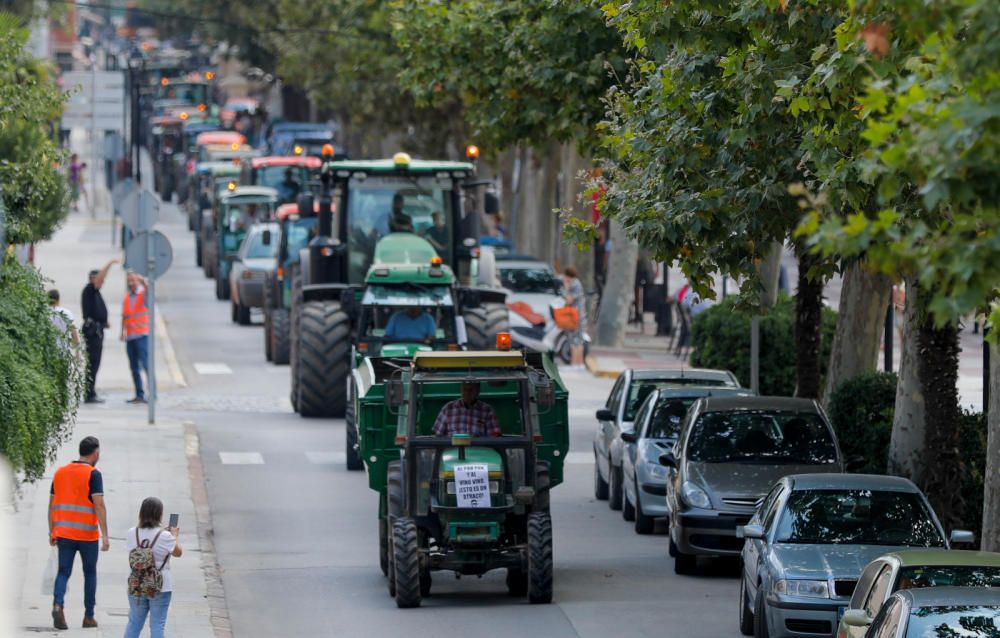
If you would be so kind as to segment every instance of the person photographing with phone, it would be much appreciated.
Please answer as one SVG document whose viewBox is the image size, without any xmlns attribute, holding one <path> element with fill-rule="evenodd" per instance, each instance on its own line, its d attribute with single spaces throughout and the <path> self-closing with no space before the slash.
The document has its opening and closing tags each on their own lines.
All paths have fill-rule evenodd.
<svg viewBox="0 0 1000 638">
<path fill-rule="evenodd" d="M 128 623 L 123 638 L 138 638 L 149 616 L 150 638 L 164 638 L 168 610 L 172 595 L 172 578 L 170 568 L 170 557 L 181 557 L 183 553 L 179 540 L 178 515 L 171 514 L 168 528 L 162 528 L 163 504 L 158 498 L 148 497 L 141 503 L 138 525 L 130 529 L 126 535 L 130 572 L 128 583 L 129 607 Z"/>
</svg>

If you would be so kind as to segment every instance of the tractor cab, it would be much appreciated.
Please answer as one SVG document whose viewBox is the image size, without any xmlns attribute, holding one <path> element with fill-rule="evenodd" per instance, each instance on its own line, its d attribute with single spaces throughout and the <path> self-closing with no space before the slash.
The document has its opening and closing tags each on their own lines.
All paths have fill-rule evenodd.
<svg viewBox="0 0 1000 638">
<path fill-rule="evenodd" d="M 240 167 L 242 160 L 258 156 L 259 152 L 249 145 L 234 142 L 227 144 L 208 144 L 199 147 L 199 161 L 229 161 Z"/>
<path fill-rule="evenodd" d="M 292 156 L 257 156 L 243 161 L 241 182 L 248 185 L 267 186 L 278 190 L 280 204 L 290 204 L 296 202 L 299 194 L 317 182 L 322 161 L 317 157 L 290 155 Z"/>
<path fill-rule="evenodd" d="M 166 115 L 162 115 L 151 118 L 150 139 L 150 154 L 154 171 L 154 187 L 164 201 L 169 201 L 174 190 L 174 155 L 181 152 L 183 140 L 183 120 L 178 117 Z"/>
<path fill-rule="evenodd" d="M 239 167 L 234 165 L 230 162 L 218 161 L 220 162 L 200 162 L 196 164 L 192 179 L 192 194 L 187 203 L 187 210 L 189 217 L 189 228 L 197 232 L 201 230 L 202 211 L 213 208 L 219 194 L 227 190 L 228 183 L 237 179 L 239 175 Z"/>
<path fill-rule="evenodd" d="M 389 589 L 400 607 L 417 607 L 430 590 L 432 571 L 452 571 L 459 575 L 480 575 L 495 569 L 506 568 L 508 593 L 527 596 L 531 603 L 550 603 L 552 594 L 552 549 L 549 491 L 562 480 L 562 465 L 568 445 L 565 390 L 549 358 L 504 350 L 484 352 L 417 352 L 409 365 L 389 372 L 381 396 L 389 413 L 396 413 L 393 444 L 399 456 L 388 454 L 385 427 L 376 427 L 379 421 L 362 419 L 362 452 L 368 462 L 373 486 L 381 482 L 380 531 L 385 536 L 383 563 L 389 579 Z M 499 334 L 500 347 L 509 346 L 509 335 Z M 469 432 L 470 411 L 479 430 Z M 382 366 L 372 361 L 372 370 Z"/>
<path fill-rule="evenodd" d="M 204 132 L 219 130 L 218 120 L 214 118 L 209 118 L 203 122 L 188 120 L 183 123 L 180 144 L 180 152 L 174 155 L 174 169 L 176 185 L 176 191 L 179 203 L 186 204 L 192 193 L 197 194 L 195 184 L 198 159 L 197 147 L 195 143 L 198 135 Z"/>
<path fill-rule="evenodd" d="M 234 186 L 219 196 L 214 216 L 215 232 L 216 267 L 214 274 L 216 282 L 216 295 L 218 299 L 229 299 L 229 271 L 249 228 L 254 224 L 272 219 L 277 206 L 278 197 L 275 189 L 258 186 Z"/>
</svg>

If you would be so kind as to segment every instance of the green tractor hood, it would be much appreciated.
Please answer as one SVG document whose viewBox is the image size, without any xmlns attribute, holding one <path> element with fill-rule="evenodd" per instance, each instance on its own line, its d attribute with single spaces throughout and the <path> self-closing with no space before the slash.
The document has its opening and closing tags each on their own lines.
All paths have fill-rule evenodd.
<svg viewBox="0 0 1000 638">
<path fill-rule="evenodd" d="M 401 357 L 412 358 L 418 352 L 427 352 L 434 349 L 426 344 L 412 343 L 389 343 L 381 346 L 378 356 L 385 357 Z"/>
<path fill-rule="evenodd" d="M 424 238 L 411 233 L 392 233 L 379 240 L 375 247 L 373 264 L 369 269 L 366 278 L 366 284 L 395 284 L 452 285 L 455 280 L 452 270 L 445 264 L 431 264 L 438 256 L 432 245 Z"/>
<path fill-rule="evenodd" d="M 501 457 L 499 452 L 490 448 L 474 447 L 466 447 L 464 457 L 460 459 L 460 448 L 449 448 L 442 451 L 439 471 L 441 478 L 453 478 L 455 466 L 470 464 L 486 464 L 491 478 L 498 478 L 502 477 L 503 466 Z"/>
</svg>

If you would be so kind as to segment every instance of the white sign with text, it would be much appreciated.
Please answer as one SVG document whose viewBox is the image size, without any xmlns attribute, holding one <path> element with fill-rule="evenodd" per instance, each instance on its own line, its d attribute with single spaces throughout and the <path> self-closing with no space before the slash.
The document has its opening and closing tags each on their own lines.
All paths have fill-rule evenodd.
<svg viewBox="0 0 1000 638">
<path fill-rule="evenodd" d="M 488 466 L 484 464 L 464 464 L 455 467 L 455 484 L 458 507 L 473 508 L 490 508 L 490 499 Z"/>
</svg>

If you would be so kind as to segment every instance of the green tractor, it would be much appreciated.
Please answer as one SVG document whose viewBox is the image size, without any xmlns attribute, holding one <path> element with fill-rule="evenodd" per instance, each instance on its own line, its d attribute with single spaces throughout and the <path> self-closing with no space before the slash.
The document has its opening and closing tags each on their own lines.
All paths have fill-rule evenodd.
<svg viewBox="0 0 1000 638">
<path fill-rule="evenodd" d="M 265 358 L 276 365 L 288 365 L 290 358 L 290 313 L 293 295 L 298 293 L 298 288 L 293 288 L 293 282 L 298 281 L 298 262 L 301 250 L 307 247 L 311 238 L 315 236 L 318 219 L 315 212 L 300 214 L 298 204 L 280 204 L 275 215 L 279 228 L 278 247 L 274 272 L 265 273 L 264 293 L 264 332 Z"/>
<path fill-rule="evenodd" d="M 478 247 L 480 211 L 463 209 L 463 201 L 476 199 L 466 192 L 484 183 L 472 181 L 475 169 L 472 163 L 412 160 L 403 152 L 388 160 L 326 162 L 321 173 L 322 190 L 319 198 L 317 232 L 293 268 L 290 327 L 291 403 L 303 417 L 343 417 L 346 411 L 349 370 L 353 367 L 352 348 L 360 336 L 364 292 L 381 270 L 372 268 L 378 252 L 382 270 L 398 273 L 391 278 L 399 285 L 416 272 L 411 266 L 396 270 L 391 264 L 416 263 L 414 255 L 428 256 L 424 247 L 429 245 L 454 277 L 451 294 L 455 311 L 455 345 L 480 350 L 492 349 L 495 335 L 508 329 L 508 314 L 504 293 L 495 282 L 495 268 L 480 263 Z M 313 209 L 312 197 L 308 194 L 300 198 L 299 210 Z M 392 248 L 377 248 L 390 237 Z M 418 266 L 429 267 L 429 260 Z"/>
<path fill-rule="evenodd" d="M 434 570 L 479 576 L 494 569 L 505 569 L 508 594 L 527 597 L 531 603 L 549 603 L 552 598 L 553 577 L 550 490 L 563 481 L 563 464 L 569 447 L 568 394 L 550 355 L 498 351 L 462 352 L 418 352 L 412 358 L 370 357 L 352 373 L 357 391 L 352 400 L 358 415 L 361 453 L 368 468 L 369 487 L 379 493 L 378 533 L 381 570 L 388 579 L 388 589 L 399 607 L 416 607 L 430 592 Z M 479 388 L 478 400 L 492 407 L 503 435 L 483 437 L 435 432 L 443 407 L 462 396 L 469 385 Z"/>
<path fill-rule="evenodd" d="M 256 186 L 237 186 L 220 195 L 217 204 L 213 209 L 211 246 L 207 257 L 213 268 L 216 298 L 220 300 L 229 299 L 229 274 L 233 260 L 236 256 L 247 232 L 252 224 L 271 219 L 277 206 L 278 196 L 274 188 Z"/>
<path fill-rule="evenodd" d="M 230 182 L 234 185 L 239 176 L 239 167 L 229 162 L 202 162 L 197 164 L 196 171 L 197 180 L 196 195 L 189 198 L 186 204 L 189 217 L 189 227 L 195 232 L 195 249 L 196 265 L 203 268 L 207 277 L 214 277 L 205 259 L 205 250 L 206 238 L 213 235 L 214 229 L 211 221 L 214 217 L 212 212 L 220 195 L 228 191 Z"/>
</svg>

